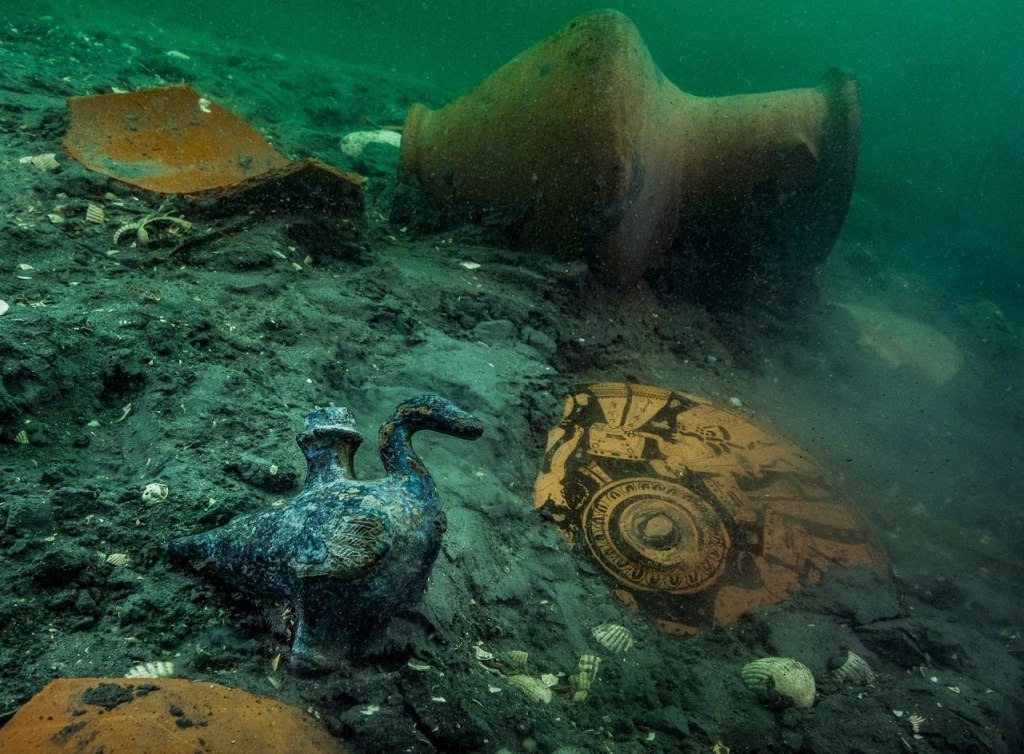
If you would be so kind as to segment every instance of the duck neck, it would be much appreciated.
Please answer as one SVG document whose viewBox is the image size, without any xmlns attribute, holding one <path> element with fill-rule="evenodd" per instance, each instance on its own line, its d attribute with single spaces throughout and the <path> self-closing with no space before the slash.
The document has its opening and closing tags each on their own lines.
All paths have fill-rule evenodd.
<svg viewBox="0 0 1024 754">
<path fill-rule="evenodd" d="M 433 487 L 433 481 L 428 471 L 411 444 L 412 436 L 419 428 L 411 428 L 400 420 L 386 422 L 381 428 L 379 435 L 380 456 L 383 466 L 388 477 L 395 478 L 402 484 L 413 483 L 419 485 L 427 484 Z"/>
</svg>

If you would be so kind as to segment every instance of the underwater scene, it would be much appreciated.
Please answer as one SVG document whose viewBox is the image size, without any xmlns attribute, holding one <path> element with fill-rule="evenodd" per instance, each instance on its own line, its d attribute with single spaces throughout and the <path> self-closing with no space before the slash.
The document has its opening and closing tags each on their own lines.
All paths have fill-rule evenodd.
<svg viewBox="0 0 1024 754">
<path fill-rule="evenodd" d="M 90 753 L 812 754 L 1007 753 L 1024 752 L 1024 169 L 1020 39 L 1024 5 L 1012 2 L 580 2 L 172 0 L 149 8 L 127 0 L 4 0 L 0 5 L 0 653 L 0 753 Z"/>
</svg>

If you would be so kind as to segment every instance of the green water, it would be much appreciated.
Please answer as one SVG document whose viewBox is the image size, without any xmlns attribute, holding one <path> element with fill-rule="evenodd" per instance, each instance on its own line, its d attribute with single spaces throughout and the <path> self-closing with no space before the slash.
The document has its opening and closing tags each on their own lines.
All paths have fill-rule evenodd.
<svg viewBox="0 0 1024 754">
<path fill-rule="evenodd" d="M 1020 73 L 1024 4 L 1013 0 L 980 4 L 961 0 L 902 2 L 871 0 L 863 2 L 636 2 L 614 3 L 637 23 L 659 65 L 678 86 L 691 93 L 712 95 L 813 85 L 831 65 L 849 69 L 861 80 L 864 117 L 858 192 L 847 228 L 884 247 L 886 259 L 953 290 L 971 289 L 1009 310 L 1017 309 L 1021 292 L 1016 282 L 1022 271 L 1024 172 L 1020 138 L 1024 112 Z M 340 60 L 429 81 L 454 92 L 468 87 L 520 51 L 580 13 L 606 4 L 564 0 L 523 0 L 492 4 L 467 0 L 375 2 L 306 1 L 268 2 L 180 0 L 137 12 L 139 29 L 186 27 L 291 58 L 309 56 Z M 81 14 L 129 10 L 138 3 L 110 0 L 78 6 Z"/>
</svg>

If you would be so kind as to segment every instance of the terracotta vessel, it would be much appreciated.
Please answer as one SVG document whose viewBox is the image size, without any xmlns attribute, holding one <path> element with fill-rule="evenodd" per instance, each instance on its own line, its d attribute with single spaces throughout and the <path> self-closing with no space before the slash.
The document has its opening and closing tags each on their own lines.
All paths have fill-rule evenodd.
<svg viewBox="0 0 1024 754">
<path fill-rule="evenodd" d="M 602 280 L 624 288 L 632 285 L 669 252 L 694 255 L 696 267 L 709 263 L 701 259 L 733 259 L 732 274 L 745 274 L 749 255 L 783 254 L 794 259 L 796 268 L 812 266 L 827 256 L 844 219 L 852 189 L 858 144 L 859 112 L 856 82 L 837 71 L 829 72 L 820 87 L 716 98 L 695 97 L 680 90 L 659 71 L 633 23 L 619 12 L 601 11 L 582 16 L 512 60 L 459 99 L 434 112 L 417 103 L 407 113 L 399 169 L 399 182 L 412 189 L 396 203 L 396 220 L 439 226 L 470 220 L 500 228 L 512 246 L 546 248 L 566 257 L 583 256 Z"/>
</svg>

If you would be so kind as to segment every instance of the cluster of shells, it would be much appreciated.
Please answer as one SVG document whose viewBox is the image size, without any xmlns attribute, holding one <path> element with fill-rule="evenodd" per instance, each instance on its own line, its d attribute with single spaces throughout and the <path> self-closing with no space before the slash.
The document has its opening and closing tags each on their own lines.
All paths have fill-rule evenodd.
<svg viewBox="0 0 1024 754">
<path fill-rule="evenodd" d="M 584 702 L 597 678 L 602 659 L 598 654 L 584 653 L 579 656 L 575 669 L 562 680 L 564 674 L 545 673 L 535 674 L 528 673 L 529 655 L 525 650 L 513 650 L 494 654 L 479 644 L 473 647 L 474 657 L 483 668 L 489 672 L 501 676 L 506 683 L 516 689 L 532 702 L 545 704 L 552 702 L 555 690 L 566 694 L 574 702 Z M 623 653 L 631 649 L 636 643 L 626 627 L 615 624 L 606 623 L 595 627 L 592 632 L 593 639 L 606 651 L 613 654 Z"/>
<path fill-rule="evenodd" d="M 748 663 L 741 669 L 741 677 L 745 686 L 756 694 L 760 701 L 768 707 L 779 709 L 790 707 L 805 709 L 814 705 L 816 693 L 816 682 L 812 672 L 807 666 L 795 659 L 783 657 L 766 657 Z M 829 675 L 829 680 L 835 684 L 846 686 L 866 686 L 874 683 L 875 675 L 866 660 L 854 653 L 848 651 L 845 658 Z"/>
</svg>

